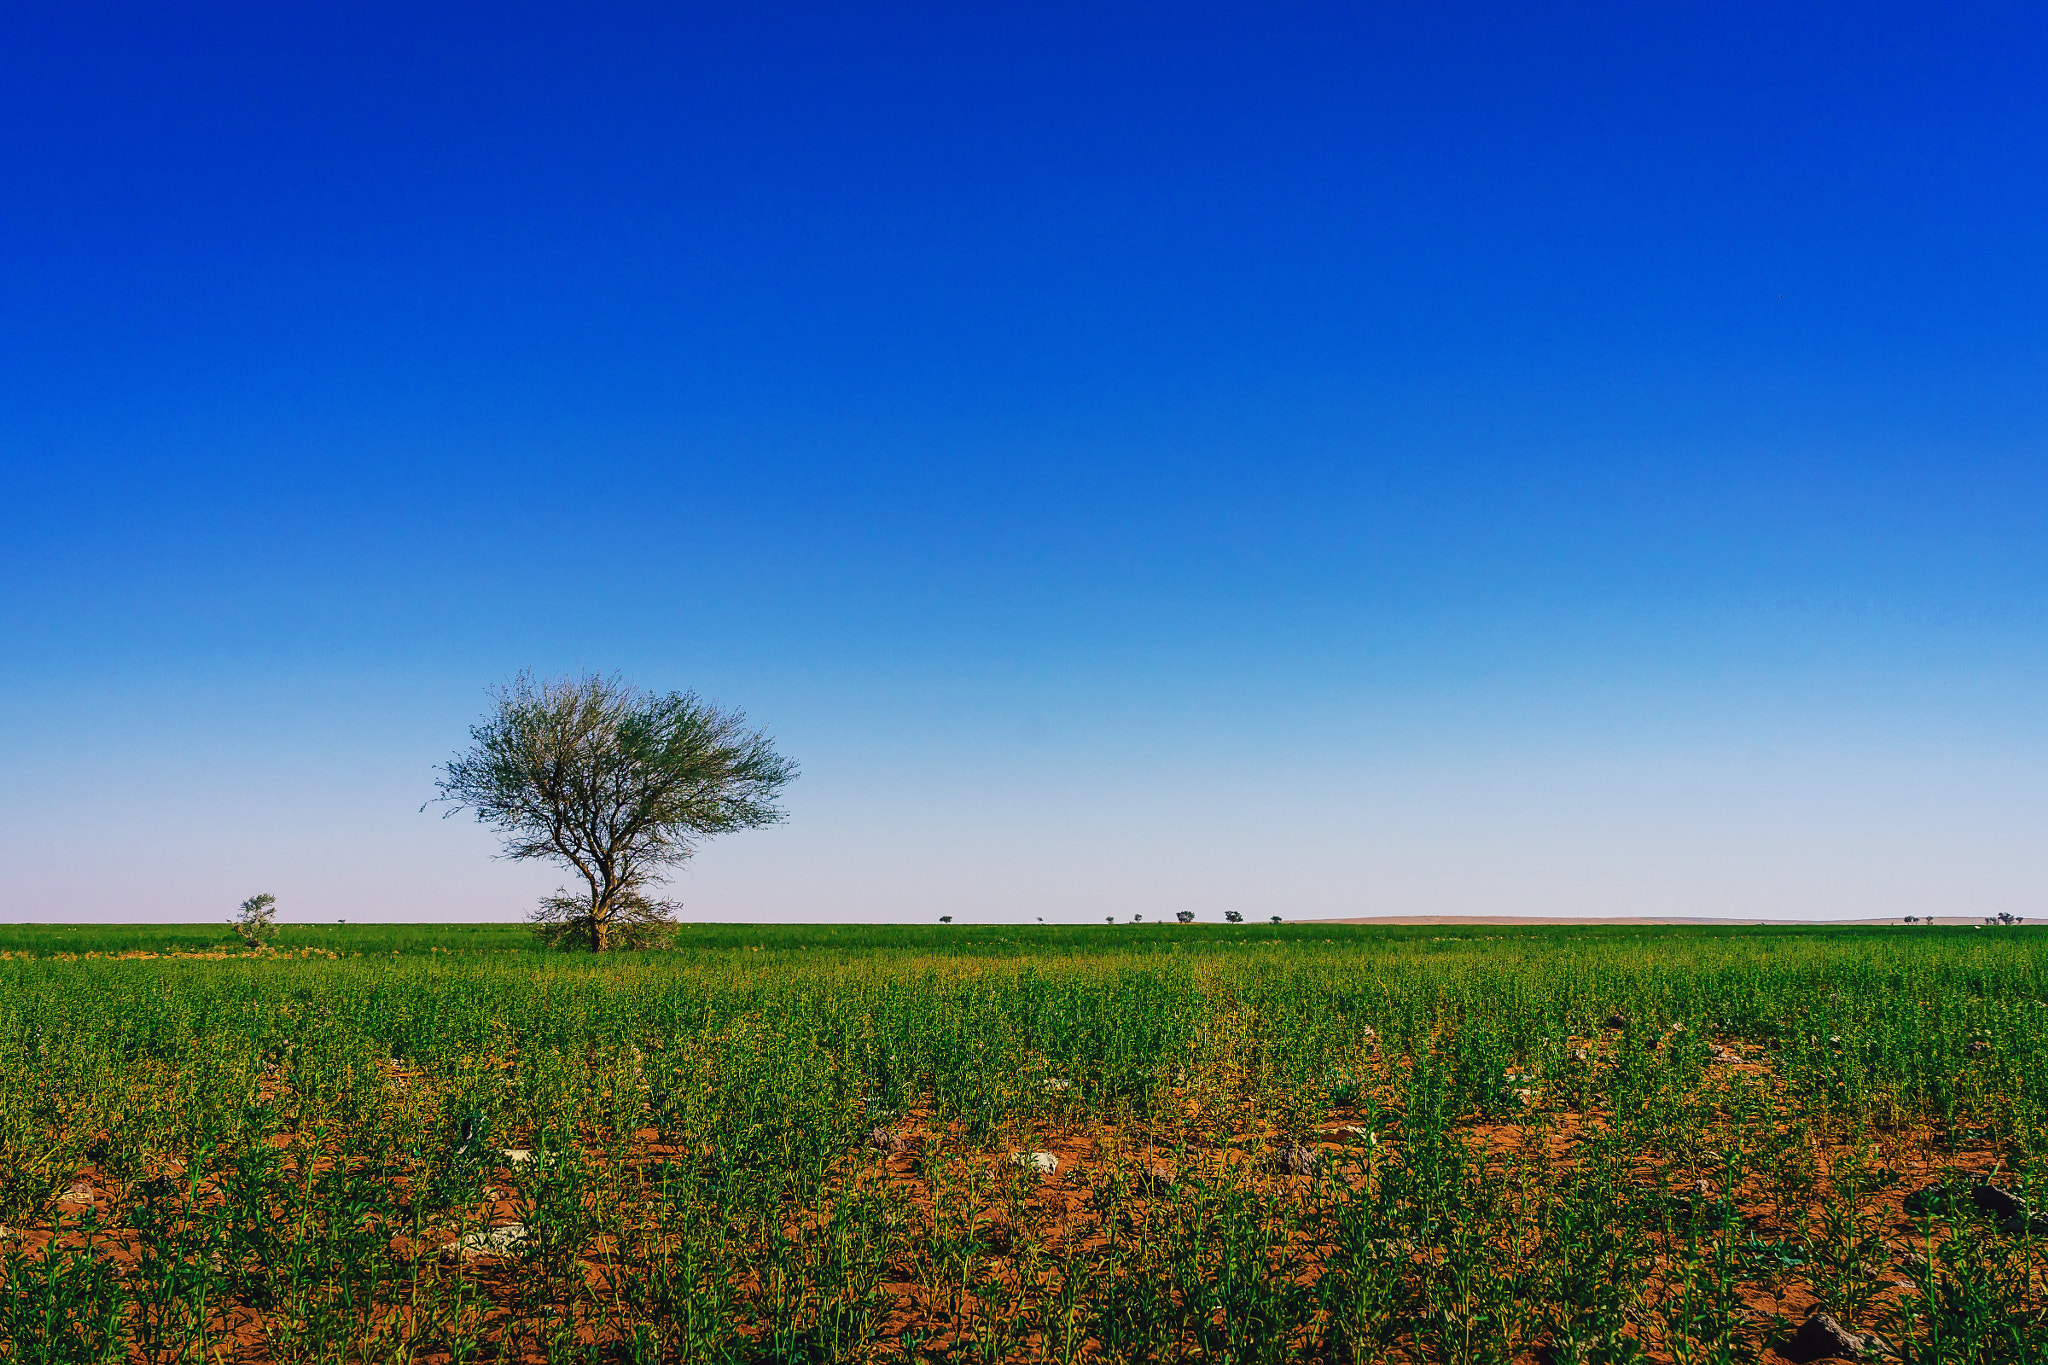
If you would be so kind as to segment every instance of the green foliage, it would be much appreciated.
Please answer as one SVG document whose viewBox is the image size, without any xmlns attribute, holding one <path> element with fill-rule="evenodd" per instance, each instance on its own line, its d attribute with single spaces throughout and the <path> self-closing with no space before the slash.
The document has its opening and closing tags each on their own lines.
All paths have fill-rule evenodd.
<svg viewBox="0 0 2048 1365">
<path fill-rule="evenodd" d="M 547 683 L 523 673 L 494 693 L 494 712 L 471 730 L 472 747 L 443 766 L 439 800 L 455 810 L 469 810 L 504 837 L 506 858 L 551 860 L 584 882 L 576 895 L 563 890 L 543 900 L 535 915 L 542 943 L 561 947 L 580 939 L 592 951 L 654 944 L 673 923 L 674 907 L 647 894 L 668 870 L 686 861 L 705 837 L 783 819 L 775 798 L 798 772 L 763 732 L 747 730 L 744 713 L 724 710 L 689 693 L 651 694 L 600 674 Z"/>
<path fill-rule="evenodd" d="M 1818 1304 L 1917 1362 L 2038 1362 L 2048 1334 L 2041 1237 L 1979 1183 L 2048 1209 L 2048 935 L 2011 931 L 1487 929 L 1172 924 L 1107 927 L 686 926 L 671 949 L 613 958 L 532 953 L 521 926 L 293 926 L 242 960 L 90 958 L 149 941 L 46 927 L 5 931 L 36 956 L 0 966 L 0 1360 L 207 1361 L 252 1320 L 278 1359 L 956 1360 L 1279 1361 L 1743 1360 L 1786 1332 L 1757 1303 Z M 475 1258 L 443 1248 L 517 1224 L 522 1234 Z M 1052 1179 L 1011 1163 L 1012 1152 L 1059 1152 Z"/>
<path fill-rule="evenodd" d="M 267 892 L 249 897 L 239 905 L 232 924 L 237 934 L 247 946 L 258 948 L 267 946 L 277 933 L 275 921 L 276 897 Z"/>
</svg>

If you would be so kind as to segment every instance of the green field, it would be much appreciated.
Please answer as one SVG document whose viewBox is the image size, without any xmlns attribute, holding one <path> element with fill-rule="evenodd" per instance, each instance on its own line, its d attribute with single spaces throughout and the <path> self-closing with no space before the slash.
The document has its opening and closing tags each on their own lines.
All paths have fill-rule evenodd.
<svg viewBox="0 0 2048 1365">
<path fill-rule="evenodd" d="M 676 951 L 599 959 L 538 953 L 521 926 L 297 926 L 268 954 L 243 954 L 215 927 L 0 927 L 0 1360 L 1210 1361 L 1770 1361 L 1817 1309 L 1909 1361 L 2047 1361 L 2048 936 L 2032 929 L 1395 928 L 1307 926 L 687 927 Z"/>
</svg>

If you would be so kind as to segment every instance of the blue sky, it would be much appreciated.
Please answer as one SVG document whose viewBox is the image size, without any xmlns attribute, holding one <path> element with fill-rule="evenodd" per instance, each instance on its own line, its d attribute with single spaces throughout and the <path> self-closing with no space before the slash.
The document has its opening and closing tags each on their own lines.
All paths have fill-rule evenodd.
<svg viewBox="0 0 2048 1365">
<path fill-rule="evenodd" d="M 745 706 L 805 767 L 784 826 L 714 842 L 672 888 L 696 916 L 724 919 L 974 919 L 1479 913 L 1831 916 L 2048 911 L 2048 106 L 2038 91 L 2048 20 L 2037 7 L 1159 7 L 363 6 L 317 15 L 270 7 L 16 6 L 0 59 L 0 917 L 200 920 L 266 888 L 291 919 L 515 918 L 560 877 L 495 861 L 486 831 L 418 809 L 498 679 L 599 669 Z"/>
</svg>

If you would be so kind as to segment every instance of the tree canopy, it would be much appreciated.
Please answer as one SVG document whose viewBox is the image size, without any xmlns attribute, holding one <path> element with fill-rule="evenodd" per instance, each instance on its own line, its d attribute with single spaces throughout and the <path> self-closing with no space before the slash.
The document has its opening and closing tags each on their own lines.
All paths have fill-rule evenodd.
<svg viewBox="0 0 2048 1365">
<path fill-rule="evenodd" d="M 764 732 L 749 729 L 743 711 L 721 709 L 691 692 L 650 693 L 606 674 L 546 682 L 524 673 L 492 692 L 494 708 L 485 721 L 471 729 L 472 747 L 442 767 L 438 801 L 473 813 L 505 836 L 505 858 L 554 860 L 580 875 L 585 887 L 547 897 L 533 914 L 538 928 L 552 942 L 596 950 L 653 945 L 672 933 L 677 906 L 650 895 L 668 870 L 688 860 L 703 840 L 718 833 L 776 823 L 785 816 L 775 799 L 798 772 Z"/>
</svg>

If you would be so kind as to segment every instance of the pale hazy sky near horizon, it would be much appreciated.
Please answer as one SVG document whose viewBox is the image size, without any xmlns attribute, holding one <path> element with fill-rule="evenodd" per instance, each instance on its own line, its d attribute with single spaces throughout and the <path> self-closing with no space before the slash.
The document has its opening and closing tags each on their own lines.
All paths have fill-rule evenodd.
<svg viewBox="0 0 2048 1365">
<path fill-rule="evenodd" d="M 2048 104 L 2040 96 L 2048 17 L 2038 6 L 1039 6 L 186 6 L 32 5 L 9 11 L 0 67 L 0 919 L 210 920 L 268 889 L 289 919 L 516 919 L 561 874 L 493 861 L 488 831 L 419 809 L 497 680 L 596 669 L 742 706 L 803 765 L 784 826 L 715 840 L 671 887 L 693 917 L 784 920 L 1485 913 L 1778 917 L 2048 912 Z"/>
</svg>

